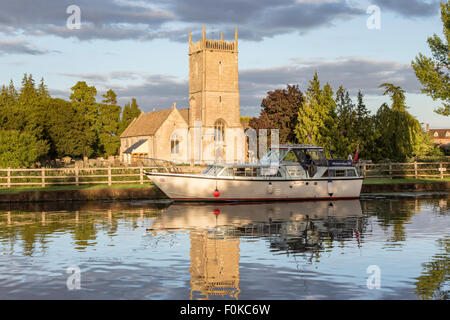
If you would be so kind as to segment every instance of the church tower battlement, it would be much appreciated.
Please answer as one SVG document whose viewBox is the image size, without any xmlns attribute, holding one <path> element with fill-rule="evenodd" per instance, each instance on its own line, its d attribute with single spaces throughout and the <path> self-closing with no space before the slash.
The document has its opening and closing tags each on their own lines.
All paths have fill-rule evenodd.
<svg viewBox="0 0 450 320">
<path fill-rule="evenodd" d="M 234 41 L 224 41 L 222 32 L 220 40 L 206 39 L 205 26 L 203 26 L 203 38 L 197 42 L 193 43 L 191 33 L 189 31 L 189 126 L 194 127 L 194 121 L 201 121 L 204 128 L 213 128 L 218 120 L 222 121 L 227 128 L 236 128 L 241 126 L 240 121 L 239 88 L 238 65 L 238 36 L 236 28 Z"/>
</svg>

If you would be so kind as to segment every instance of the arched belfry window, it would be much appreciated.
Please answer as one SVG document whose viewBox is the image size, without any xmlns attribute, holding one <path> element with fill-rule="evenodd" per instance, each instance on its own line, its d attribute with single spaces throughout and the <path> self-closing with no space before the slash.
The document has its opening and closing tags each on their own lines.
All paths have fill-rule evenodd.
<svg viewBox="0 0 450 320">
<path fill-rule="evenodd" d="M 214 127 L 214 140 L 217 142 L 222 142 L 224 141 L 225 129 L 225 124 L 223 120 L 220 119 L 216 121 Z"/>
</svg>

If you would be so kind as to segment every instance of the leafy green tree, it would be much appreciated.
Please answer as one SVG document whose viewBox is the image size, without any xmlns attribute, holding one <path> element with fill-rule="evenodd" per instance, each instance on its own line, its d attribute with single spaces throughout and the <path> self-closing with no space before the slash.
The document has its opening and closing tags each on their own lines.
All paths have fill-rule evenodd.
<svg viewBox="0 0 450 320">
<path fill-rule="evenodd" d="M 350 97 L 349 92 L 340 86 L 336 93 L 336 111 L 337 131 L 337 135 L 334 136 L 333 145 L 336 155 L 345 158 L 356 150 L 357 145 L 359 141 L 356 124 L 357 122 L 357 113 L 355 109 L 355 106 Z"/>
<path fill-rule="evenodd" d="M 137 118 L 141 114 L 141 110 L 140 110 L 136 100 L 135 98 L 132 98 L 130 109 L 130 110 L 131 119 Z"/>
<path fill-rule="evenodd" d="M 404 95 L 404 90 L 391 84 L 383 84 L 382 86 L 386 88 L 384 95 L 391 95 L 392 103 L 391 108 L 387 104 L 383 104 L 378 111 L 375 120 L 375 124 L 377 152 L 374 156 L 375 160 L 387 159 L 397 161 L 404 161 L 411 157 L 426 155 L 433 152 L 434 146 L 429 138 L 425 137 L 426 133 L 422 129 L 419 122 L 406 110 Z"/>
<path fill-rule="evenodd" d="M 313 79 L 310 83 L 305 94 L 305 102 L 298 112 L 298 123 L 295 130 L 297 139 L 300 143 L 313 143 L 321 146 L 328 150 L 326 147 L 332 143 L 332 138 L 336 131 L 335 118 L 335 111 L 336 107 L 333 97 L 333 91 L 331 87 L 328 83 L 322 89 L 318 78 L 318 74 L 316 72 Z"/>
<path fill-rule="evenodd" d="M 135 98 L 132 98 L 131 104 L 129 103 L 126 104 L 123 109 L 121 122 L 120 124 L 119 135 L 129 126 L 131 122 L 141 114 L 141 110 L 140 110 Z"/>
<path fill-rule="evenodd" d="M 441 3 L 441 17 L 443 24 L 444 39 L 443 40 L 435 34 L 431 37 L 428 38 L 428 44 L 432 53 L 432 57 L 427 57 L 420 53 L 419 54 L 412 63 L 416 75 L 423 87 L 422 92 L 428 94 L 434 101 L 438 100 L 442 101 L 443 106 L 436 109 L 435 112 L 446 116 L 450 116 L 450 75 L 449 71 L 450 61 L 450 0 L 445 3 Z"/>
<path fill-rule="evenodd" d="M 45 156 L 48 150 L 48 145 L 43 141 L 39 141 L 33 134 L 25 132 L 20 132 L 16 130 L 0 130 L 0 167 L 9 167 L 14 168 L 25 167 L 29 167 L 39 160 L 41 157 Z"/>
<path fill-rule="evenodd" d="M 49 108 L 53 111 L 47 115 L 46 122 L 51 142 L 51 147 L 55 156 L 60 157 L 66 156 L 77 157 L 85 156 L 90 157 L 95 153 L 94 146 L 97 138 L 96 134 L 91 128 L 91 124 L 88 118 L 86 118 L 78 107 L 67 101 L 60 99 L 51 99 L 49 102 Z"/>
<path fill-rule="evenodd" d="M 359 146 L 359 153 L 361 159 L 371 159 L 375 151 L 376 147 L 374 142 L 376 138 L 376 133 L 374 127 L 374 120 L 366 106 L 364 102 L 364 97 L 360 90 L 357 95 L 356 114 L 355 133 Z"/>
<path fill-rule="evenodd" d="M 72 103 L 80 114 L 88 120 L 90 126 L 85 129 L 91 132 L 87 135 L 90 137 L 94 136 L 95 137 L 91 145 L 87 146 L 85 151 L 84 156 L 89 156 L 98 154 L 99 144 L 99 137 L 101 129 L 100 110 L 99 106 L 96 102 L 97 89 L 93 86 L 88 86 L 85 81 L 78 81 L 75 86 L 71 87 L 72 92 L 70 96 Z"/>
<path fill-rule="evenodd" d="M 404 111 L 408 108 L 405 104 L 405 90 L 398 86 L 396 86 L 390 83 L 384 83 L 379 86 L 379 88 L 385 88 L 383 95 L 388 95 L 391 97 L 392 101 L 391 109 L 393 110 Z"/>
<path fill-rule="evenodd" d="M 110 89 L 106 92 L 107 93 L 102 95 L 104 98 L 103 103 L 113 105 L 117 105 L 117 96 L 115 92 L 111 89 Z"/>
<path fill-rule="evenodd" d="M 252 118 L 249 122 L 249 126 L 256 130 L 263 129 L 279 129 L 279 135 L 280 143 L 295 143 L 296 141 L 295 129 L 298 122 L 297 117 L 298 111 L 302 106 L 304 99 L 303 94 L 297 85 L 287 85 L 286 89 L 279 89 L 268 92 L 267 97 L 262 100 L 261 107 L 262 109 L 258 118 Z"/>
<path fill-rule="evenodd" d="M 121 107 L 117 105 L 117 101 L 115 92 L 110 89 L 104 96 L 103 104 L 99 104 L 99 116 L 101 125 L 101 129 L 99 135 L 99 153 L 105 156 L 117 155 L 120 145 L 120 140 L 119 135 L 120 125 Z"/>
</svg>

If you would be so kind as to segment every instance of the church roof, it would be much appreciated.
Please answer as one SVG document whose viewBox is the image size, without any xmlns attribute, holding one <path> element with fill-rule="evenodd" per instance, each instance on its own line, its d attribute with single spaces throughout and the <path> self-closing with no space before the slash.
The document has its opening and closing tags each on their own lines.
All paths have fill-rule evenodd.
<svg viewBox="0 0 450 320">
<path fill-rule="evenodd" d="M 154 135 L 164 122 L 169 116 L 172 111 L 176 109 L 171 108 L 169 109 L 155 111 L 147 113 L 141 113 L 139 117 L 133 120 L 120 136 L 122 138 L 126 137 L 139 136 L 145 136 Z M 182 109 L 178 110 L 183 118 L 187 123 L 188 119 L 188 109 Z"/>
<path fill-rule="evenodd" d="M 136 149 L 147 141 L 147 139 L 141 139 L 135 143 L 124 151 L 123 153 L 132 153 L 132 151 Z"/>
</svg>

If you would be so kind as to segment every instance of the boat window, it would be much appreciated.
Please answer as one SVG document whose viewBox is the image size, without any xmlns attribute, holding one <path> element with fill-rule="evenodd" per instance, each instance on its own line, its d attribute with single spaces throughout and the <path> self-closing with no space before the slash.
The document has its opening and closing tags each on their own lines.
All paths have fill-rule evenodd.
<svg viewBox="0 0 450 320">
<path fill-rule="evenodd" d="M 259 174 L 259 176 L 272 177 L 281 177 L 282 175 L 279 168 L 276 166 L 269 166 L 271 167 L 266 167 L 258 168 Z"/>
<path fill-rule="evenodd" d="M 232 176 L 230 177 L 234 176 L 234 172 L 233 168 L 225 168 L 221 174 L 221 176 Z"/>
<path fill-rule="evenodd" d="M 354 168 L 346 170 L 330 170 L 332 169 L 326 170 L 328 171 L 324 173 L 323 177 L 343 177 L 347 176 L 348 177 L 352 177 L 356 176 L 356 173 Z"/>
<path fill-rule="evenodd" d="M 335 170 L 335 176 L 338 177 L 345 177 L 346 175 L 346 170 Z"/>
<path fill-rule="evenodd" d="M 278 162 L 280 158 L 280 150 L 276 149 L 272 150 L 271 150 L 265 155 L 261 158 L 260 163 L 265 163 L 263 164 Z M 286 150 L 282 150 L 283 153 L 287 151 Z"/>
<path fill-rule="evenodd" d="M 306 174 L 304 169 L 300 166 L 286 166 L 285 169 L 289 176 L 294 177 L 299 177 L 306 178 Z"/>
<path fill-rule="evenodd" d="M 298 162 L 297 156 L 294 150 L 289 150 L 291 151 L 287 152 L 283 158 L 283 162 L 289 162 L 291 163 Z"/>
<path fill-rule="evenodd" d="M 238 168 L 240 167 L 232 169 L 234 170 L 234 174 L 235 176 L 248 177 L 256 177 L 258 176 L 258 172 L 257 168 L 247 167 Z"/>
<path fill-rule="evenodd" d="M 223 168 L 224 167 L 216 166 L 210 166 L 202 173 L 206 175 L 217 176 Z"/>
</svg>

